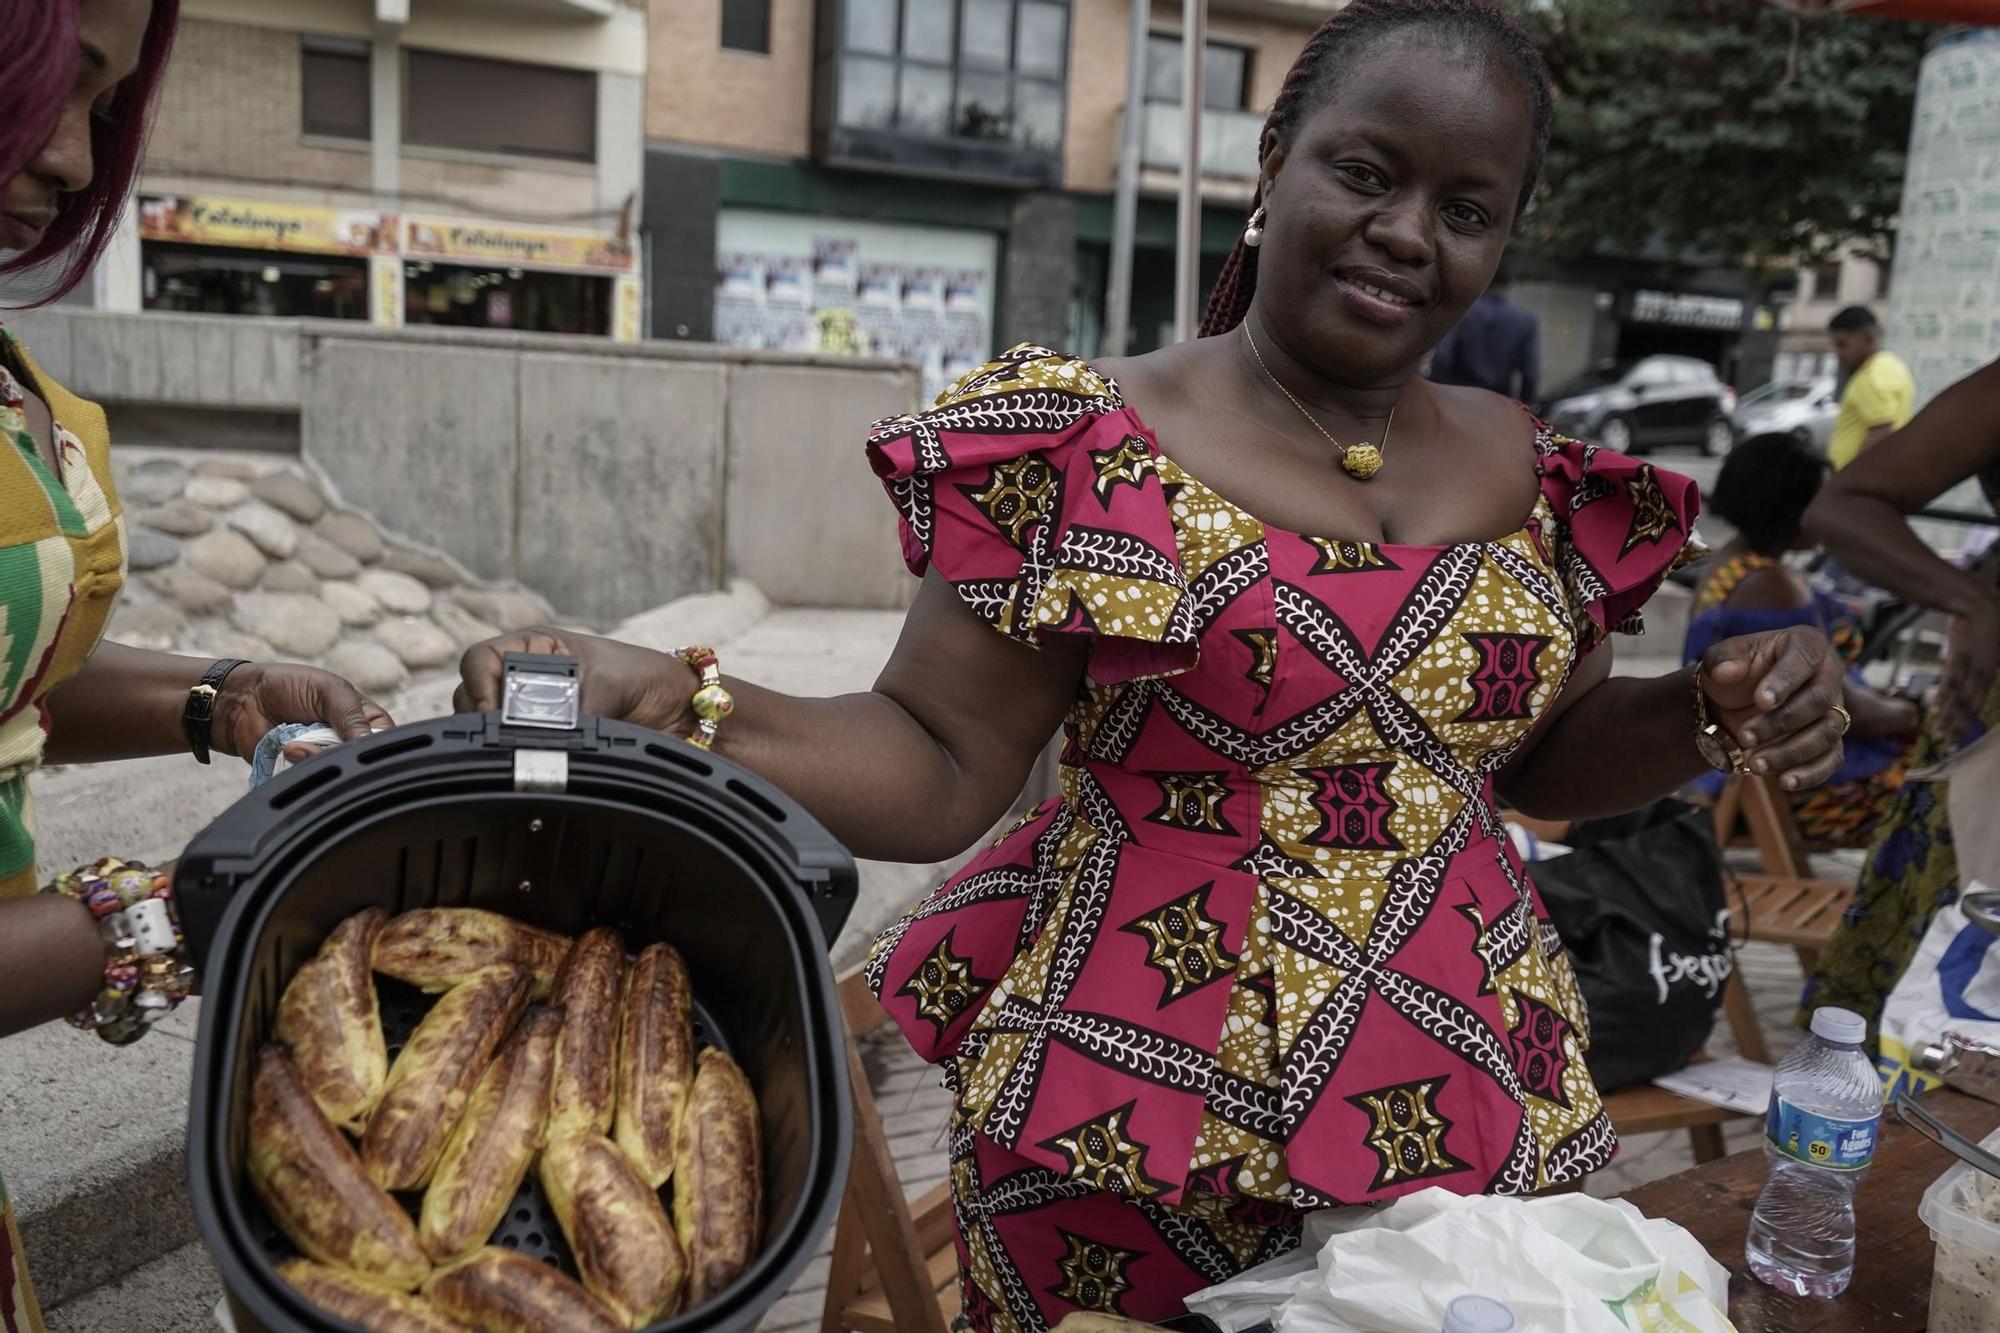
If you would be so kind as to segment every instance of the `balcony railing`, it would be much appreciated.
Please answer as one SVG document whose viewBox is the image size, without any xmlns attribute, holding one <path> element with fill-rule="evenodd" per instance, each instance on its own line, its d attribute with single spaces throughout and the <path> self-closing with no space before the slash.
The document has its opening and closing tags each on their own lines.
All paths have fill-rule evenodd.
<svg viewBox="0 0 2000 1333">
<path fill-rule="evenodd" d="M 1265 118 L 1261 113 L 1224 110 L 1204 110 L 1201 117 L 1200 174 L 1204 179 L 1254 182 L 1258 169 L 1258 146 Z M 1151 102 L 1144 104 L 1141 167 L 1178 173 L 1182 168 L 1185 149 L 1185 112 L 1180 104 Z"/>
</svg>

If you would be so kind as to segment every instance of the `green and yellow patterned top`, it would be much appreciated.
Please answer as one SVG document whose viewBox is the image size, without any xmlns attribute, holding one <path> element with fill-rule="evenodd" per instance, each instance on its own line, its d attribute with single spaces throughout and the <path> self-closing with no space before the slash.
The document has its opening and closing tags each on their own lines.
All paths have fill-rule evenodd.
<svg viewBox="0 0 2000 1333">
<path fill-rule="evenodd" d="M 37 883 L 29 776 L 40 764 L 45 746 L 48 696 L 80 670 L 101 639 L 126 576 L 125 526 L 111 475 L 108 429 L 101 409 L 62 390 L 39 371 L 20 344 L 0 330 L 0 792 L 0 898 L 34 893 Z M 32 386 L 54 419 L 52 472 L 28 427 L 23 381 Z"/>
</svg>

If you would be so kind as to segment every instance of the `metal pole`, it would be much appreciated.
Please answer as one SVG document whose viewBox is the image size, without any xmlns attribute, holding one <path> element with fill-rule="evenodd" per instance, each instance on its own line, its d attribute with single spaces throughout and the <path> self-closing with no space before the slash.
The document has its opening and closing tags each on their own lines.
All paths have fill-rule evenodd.
<svg viewBox="0 0 2000 1333">
<path fill-rule="evenodd" d="M 1175 314 L 1176 342 L 1193 338 L 1200 319 L 1196 306 L 1200 295 L 1201 168 L 1200 163 L 1201 125 L 1204 92 L 1203 81 L 1207 0 L 1183 0 L 1183 94 L 1186 119 L 1177 215 L 1177 266 Z"/>
<path fill-rule="evenodd" d="M 1114 214 L 1102 344 L 1105 356 L 1121 356 L 1126 352 L 1130 315 L 1131 280 L 1142 140 L 1146 110 L 1145 89 L 1150 0 L 1129 0 L 1130 14 L 1128 94 L 1123 115 L 1114 204 Z"/>
</svg>

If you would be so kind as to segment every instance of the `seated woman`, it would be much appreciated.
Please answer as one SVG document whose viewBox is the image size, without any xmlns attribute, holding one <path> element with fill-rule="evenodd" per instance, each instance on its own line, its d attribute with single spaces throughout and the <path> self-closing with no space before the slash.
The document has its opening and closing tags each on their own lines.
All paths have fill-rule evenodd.
<svg viewBox="0 0 2000 1333">
<path fill-rule="evenodd" d="M 1718 551 L 1697 592 L 1683 660 L 1696 662 L 1716 641 L 1801 624 L 1821 629 L 1851 665 L 1864 646 L 1859 626 L 1839 602 L 1813 590 L 1802 575 L 1781 562 L 1784 552 L 1800 548 L 1802 519 L 1826 477 L 1827 465 L 1817 453 L 1787 436 L 1753 438 L 1730 454 L 1711 496 L 1712 511 L 1735 528 L 1738 534 Z M 1915 703 L 1873 691 L 1850 665 L 1842 701 L 1854 719 L 1841 768 L 1824 787 L 1788 793 L 1802 835 L 1814 851 L 1867 846 L 1901 786 L 1922 721 Z M 1712 771 L 1695 782 L 1694 791 L 1712 797 L 1719 793 L 1726 776 Z"/>
</svg>

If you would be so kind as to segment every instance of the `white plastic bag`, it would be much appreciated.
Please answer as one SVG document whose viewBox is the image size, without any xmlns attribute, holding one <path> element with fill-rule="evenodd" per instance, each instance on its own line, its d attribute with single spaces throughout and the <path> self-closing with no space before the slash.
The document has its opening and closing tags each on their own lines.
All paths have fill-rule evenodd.
<svg viewBox="0 0 2000 1333">
<path fill-rule="evenodd" d="M 1915 956 L 1885 1003 L 1878 1032 L 1878 1069 L 1888 1094 L 1923 1091 L 1938 1085 L 1939 1079 L 1914 1067 L 1916 1054 L 1951 1031 L 1985 1045 L 2000 1047 L 2000 939 L 1968 920 L 1957 901 L 1938 908 Z M 1975 882 L 1968 891 L 1983 887 Z"/>
<path fill-rule="evenodd" d="M 1473 1292 L 1508 1303 L 1524 1333 L 1624 1333 L 1654 1329 L 1688 1333 L 1731 1333 L 1726 1313 L 1727 1275 L 1684 1230 L 1670 1222 L 1647 1218 L 1628 1203 L 1571 1195 L 1534 1199 L 1455 1195 L 1429 1188 L 1379 1210 L 1346 1210 L 1309 1217 L 1301 1250 L 1189 1297 L 1187 1307 L 1232 1333 L 1269 1321 L 1278 1333 L 1437 1333 L 1452 1299 Z"/>
</svg>

